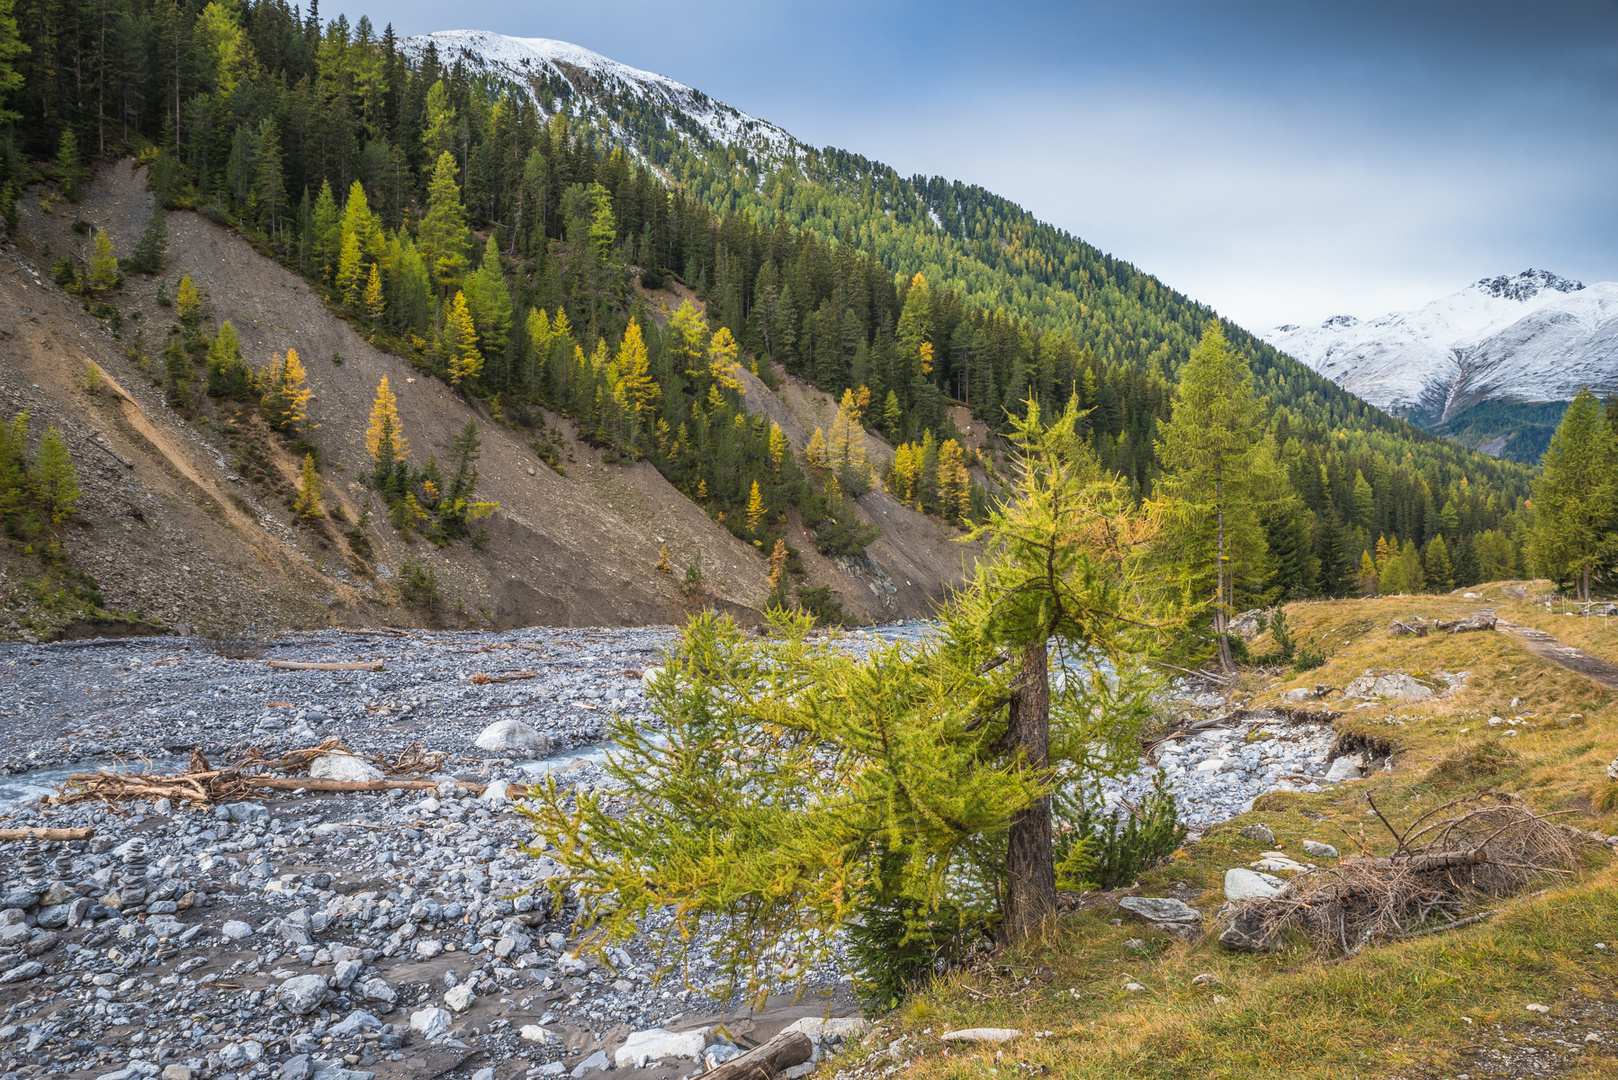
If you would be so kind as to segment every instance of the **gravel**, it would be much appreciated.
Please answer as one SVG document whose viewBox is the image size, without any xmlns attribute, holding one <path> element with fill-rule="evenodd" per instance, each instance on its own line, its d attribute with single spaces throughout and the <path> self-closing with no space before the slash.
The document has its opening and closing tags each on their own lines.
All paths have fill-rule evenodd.
<svg viewBox="0 0 1618 1080">
<path fill-rule="evenodd" d="M 666 924 L 650 918 L 643 936 L 601 959 L 578 951 L 570 908 L 555 909 L 541 886 L 557 865 L 523 851 L 533 836 L 500 787 L 549 773 L 561 785 L 613 795 L 600 763 L 606 721 L 615 710 L 645 721 L 642 674 L 674 639 L 673 629 L 538 629 L 504 632 L 323 632 L 229 643 L 169 638 L 0 647 L 0 826 L 93 827 L 90 841 L 0 845 L 0 1078 L 155 1076 L 172 1067 L 197 1079 L 459 1077 L 493 1066 L 501 1079 L 573 1074 L 592 1061 L 607 1065 L 633 1032 L 709 1030 L 759 1042 L 797 1019 L 855 1012 L 844 972 L 830 965 L 807 972 L 804 998 L 776 997 L 759 1010 L 711 996 L 722 959 L 700 942 L 686 970 L 657 979 Z M 257 746 L 269 757 L 337 736 L 358 753 L 394 757 L 415 742 L 450 755 L 436 791 L 342 794 L 298 792 L 202 809 L 160 804 L 39 806 L 37 796 L 71 773 L 121 757 L 180 768 L 194 747 L 217 764 Z M 1321 773 L 1330 730 L 1275 725 L 1273 741 L 1246 743 L 1250 724 L 1178 744 L 1163 755 L 1192 824 L 1228 818 L 1260 793 Z M 547 759 L 479 748 L 479 736 L 498 721 L 520 721 L 536 738 L 512 745 L 559 748 Z M 383 663 L 382 671 L 292 671 L 267 667 L 270 660 Z M 851 648 L 922 632 L 914 624 L 850 635 Z M 1152 771 L 1109 785 L 1110 796 L 1138 798 Z M 637 1070 L 646 1079 L 691 1075 L 690 1060 Z M 735 1047 L 709 1033 L 702 1053 L 724 1059 Z M 1238 763 L 1226 771 L 1196 769 L 1213 756 Z M 490 785 L 480 799 L 456 780 Z M 495 676 L 529 671 L 535 677 L 499 682 Z"/>
</svg>

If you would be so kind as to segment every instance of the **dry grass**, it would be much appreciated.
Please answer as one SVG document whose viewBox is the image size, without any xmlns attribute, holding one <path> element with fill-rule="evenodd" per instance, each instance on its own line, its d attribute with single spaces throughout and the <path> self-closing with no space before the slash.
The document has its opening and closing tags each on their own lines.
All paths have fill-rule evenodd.
<svg viewBox="0 0 1618 1080">
<path fill-rule="evenodd" d="M 1001 954 L 993 964 L 941 980 L 888 1019 L 882 1045 L 905 1035 L 900 1075 L 937 1080 L 1046 1073 L 1064 1077 L 1287 1077 L 1291 1080 L 1537 1075 L 1528 1065 L 1507 1066 L 1514 1046 L 1558 1058 L 1557 1076 L 1618 1077 L 1611 1051 L 1618 1038 L 1618 869 L 1601 853 L 1537 891 L 1450 907 L 1461 918 L 1487 907 L 1497 915 L 1451 931 L 1369 945 L 1348 958 L 1321 959 L 1303 942 L 1274 955 L 1233 954 L 1216 946 L 1212 934 L 1188 945 L 1119 915 L 1106 901 L 1063 919 L 1044 940 Z M 1598 655 L 1618 660 L 1618 622 L 1612 648 L 1602 649 L 1598 620 L 1539 614 L 1502 585 L 1477 590 L 1486 598 L 1413 597 L 1289 605 L 1288 616 L 1299 642 L 1322 650 L 1328 662 L 1317 670 L 1275 679 L 1245 677 L 1241 690 L 1256 707 L 1295 686 L 1343 686 L 1369 668 L 1404 671 L 1422 680 L 1438 672 L 1470 672 L 1464 687 L 1426 702 L 1357 703 L 1330 696 L 1339 732 L 1393 744 L 1392 771 L 1313 794 L 1272 793 L 1244 817 L 1214 827 L 1165 867 L 1142 875 L 1140 895 L 1187 894 L 1206 913 L 1221 906 L 1224 869 L 1249 864 L 1267 846 L 1237 835 L 1252 820 L 1270 826 L 1282 851 L 1300 852 L 1303 839 L 1328 841 L 1346 853 L 1374 859 L 1394 855 L 1398 843 L 1372 811 L 1368 796 L 1396 823 L 1457 817 L 1442 806 L 1500 791 L 1518 794 L 1525 813 L 1608 834 L 1618 833 L 1618 797 L 1604 770 L 1618 748 L 1618 706 L 1613 693 L 1531 654 L 1514 635 L 1490 632 L 1390 639 L 1386 629 L 1396 619 L 1454 619 L 1491 605 L 1509 622 L 1540 627 Z M 1005 1026 L 1052 1035 L 984 1051 L 938 1041 L 948 1028 Z M 850 1076 L 876 1076 L 897 1062 L 865 1048 L 837 1063 Z M 1595 1024 L 1608 1041 L 1584 1047 L 1581 1024 Z M 1524 1010 L 1531 1001 L 1553 1007 L 1545 1018 Z M 1499 1067 L 1483 1067 L 1499 1042 Z M 1204 973 L 1218 984 L 1192 985 Z"/>
</svg>

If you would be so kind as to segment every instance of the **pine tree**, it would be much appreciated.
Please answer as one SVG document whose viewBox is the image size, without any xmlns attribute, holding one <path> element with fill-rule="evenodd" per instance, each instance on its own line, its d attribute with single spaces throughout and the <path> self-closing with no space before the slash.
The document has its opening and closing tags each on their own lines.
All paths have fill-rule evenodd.
<svg viewBox="0 0 1618 1080">
<path fill-rule="evenodd" d="M 469 236 L 456 177 L 457 170 L 453 156 L 447 150 L 439 155 L 429 184 L 427 208 L 419 226 L 417 244 L 422 259 L 441 288 L 447 290 L 460 280 L 465 270 Z"/>
<path fill-rule="evenodd" d="M 457 291 L 445 310 L 444 334 L 448 357 L 449 372 L 451 385 L 459 387 L 462 382 L 477 377 L 483 366 L 483 357 L 477 347 L 477 334 L 463 292 Z"/>
<path fill-rule="evenodd" d="M 901 435 L 903 424 L 903 412 L 897 395 L 891 388 L 887 394 L 884 404 L 883 415 L 884 430 L 890 439 L 896 439 Z"/>
<path fill-rule="evenodd" d="M 383 376 L 380 381 L 370 414 L 366 437 L 367 451 L 379 470 L 391 470 L 394 463 L 404 461 L 409 451 L 397 405 L 397 400 L 389 385 L 387 377 Z"/>
<path fill-rule="evenodd" d="M 869 471 L 866 464 L 863 428 L 859 424 L 854 396 L 851 389 L 845 389 L 833 425 L 827 448 L 828 464 L 836 473 L 843 488 L 859 494 L 869 487 Z"/>
<path fill-rule="evenodd" d="M 337 270 L 342 241 L 339 225 L 339 214 L 330 180 L 323 180 L 313 209 L 312 228 L 316 264 L 321 281 L 331 282 Z"/>
<path fill-rule="evenodd" d="M 1615 543 L 1614 529 L 1618 515 L 1618 488 L 1614 474 L 1615 457 L 1613 436 L 1600 404 L 1587 388 L 1582 388 L 1568 406 L 1542 460 L 1542 471 L 1534 485 L 1534 525 L 1529 544 L 1530 555 L 1542 572 L 1554 578 L 1574 581 L 1580 600 L 1589 600 L 1592 574 L 1606 563 Z"/>
<path fill-rule="evenodd" d="M 312 454 L 306 454 L 303 462 L 301 475 L 297 488 L 297 495 L 293 511 L 300 517 L 306 520 L 314 520 L 323 516 L 321 501 L 323 496 L 322 485 Z"/>
<path fill-rule="evenodd" d="M 360 311 L 367 277 L 359 236 L 350 231 L 343 231 L 335 285 L 341 295 L 344 306 L 351 311 Z"/>
<path fill-rule="evenodd" d="M 121 280 L 117 261 L 110 238 L 104 229 L 97 231 L 93 243 L 93 253 L 89 262 L 88 285 L 98 295 L 116 288 Z"/>
<path fill-rule="evenodd" d="M 67 446 L 56 426 L 50 425 L 41 441 L 37 456 L 30 471 L 32 481 L 53 522 L 59 525 L 64 522 L 83 493 Z"/>
<path fill-rule="evenodd" d="M 495 240 L 492 234 L 486 244 L 482 263 L 477 271 L 468 278 L 466 288 L 469 306 L 484 353 L 492 358 L 498 358 L 505 353 L 513 317 L 511 298 Z"/>
<path fill-rule="evenodd" d="M 1359 591 L 1362 597 L 1370 597 L 1378 595 L 1380 574 L 1369 551 L 1362 550 L 1356 582 Z"/>
<path fill-rule="evenodd" d="M 1233 607 L 1234 586 L 1239 577 L 1253 574 L 1264 566 L 1267 552 L 1259 515 L 1277 496 L 1280 483 L 1266 440 L 1253 438 L 1263 427 L 1262 405 L 1253 397 L 1247 361 L 1229 347 L 1219 324 L 1212 321 L 1182 371 L 1170 422 L 1162 428 L 1157 450 L 1165 471 L 1155 492 L 1168 524 L 1169 551 L 1181 567 L 1188 601 L 1210 597 L 1220 662 L 1226 671 L 1233 669 L 1227 630 Z"/>
<path fill-rule="evenodd" d="M 135 273 L 158 274 L 163 271 L 168 243 L 166 228 L 166 210 L 160 201 L 155 208 L 128 261 L 128 268 Z"/>
<path fill-rule="evenodd" d="M 1455 576 L 1447 545 L 1442 535 L 1437 535 L 1429 542 L 1424 559 L 1425 578 L 1428 588 L 1436 592 L 1447 592 L 1455 586 Z"/>
<path fill-rule="evenodd" d="M 63 128 L 59 142 L 55 165 L 56 176 L 68 201 L 77 201 L 82 180 L 83 167 L 76 138 L 70 128 Z"/>
<path fill-rule="evenodd" d="M 259 408 L 272 429 L 285 433 L 294 432 L 307 418 L 306 406 L 313 393 L 306 385 L 307 372 L 295 349 L 289 349 L 285 355 L 275 354 L 260 380 L 263 391 Z"/>
</svg>

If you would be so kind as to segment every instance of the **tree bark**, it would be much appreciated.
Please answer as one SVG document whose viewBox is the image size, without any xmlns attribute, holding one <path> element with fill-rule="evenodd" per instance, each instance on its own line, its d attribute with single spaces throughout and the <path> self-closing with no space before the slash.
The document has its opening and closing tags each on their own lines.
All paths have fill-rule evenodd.
<svg viewBox="0 0 1618 1080">
<path fill-rule="evenodd" d="M 1227 673 L 1233 670 L 1233 660 L 1228 639 L 1228 616 L 1226 600 L 1226 572 L 1222 465 L 1216 469 L 1216 510 L 1217 522 L 1216 545 L 1216 583 L 1215 628 L 1219 643 L 1219 651 L 1222 668 Z"/>
<path fill-rule="evenodd" d="M 743 1055 L 722 1064 L 710 1072 L 702 1074 L 706 1080 L 772 1080 L 786 1070 L 809 1060 L 813 1052 L 813 1046 L 809 1037 L 801 1032 L 783 1032 L 767 1042 Z"/>
<path fill-rule="evenodd" d="M 1051 800 L 1046 794 L 1015 817 L 1010 824 L 1007 862 L 1008 880 L 1006 916 L 1002 934 L 1009 941 L 1034 933 L 1055 910 L 1056 892 L 1052 842 Z M 1008 735 L 1013 751 L 1022 750 L 1026 769 L 1041 773 L 1049 767 L 1049 681 L 1047 643 L 1043 639 L 1024 646 L 1019 684 L 1011 702 Z"/>
</svg>

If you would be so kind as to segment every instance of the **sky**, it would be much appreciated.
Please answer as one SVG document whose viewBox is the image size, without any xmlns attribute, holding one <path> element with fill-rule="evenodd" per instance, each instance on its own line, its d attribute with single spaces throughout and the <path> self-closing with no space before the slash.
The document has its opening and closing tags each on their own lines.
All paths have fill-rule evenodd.
<svg viewBox="0 0 1618 1080">
<path fill-rule="evenodd" d="M 394 0 L 386 6 L 354 11 L 405 34 L 461 28 L 567 40 L 630 65 L 667 75 L 786 129 L 806 143 L 852 150 L 900 170 L 981 184 L 1255 330 L 1347 313 L 1362 317 L 1417 307 L 1484 277 L 1537 268 L 1590 282 L 1618 280 L 1618 0 L 1316 3 L 1207 0 L 892 3 L 844 0 L 802 4 L 648 0 L 488 0 L 470 9 L 419 0 Z"/>
</svg>

